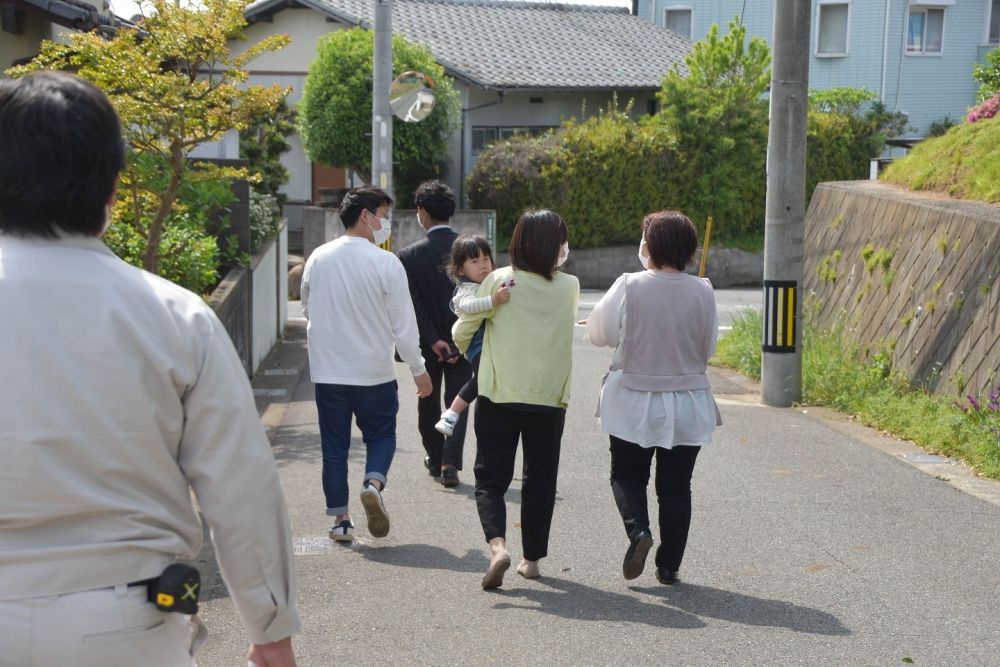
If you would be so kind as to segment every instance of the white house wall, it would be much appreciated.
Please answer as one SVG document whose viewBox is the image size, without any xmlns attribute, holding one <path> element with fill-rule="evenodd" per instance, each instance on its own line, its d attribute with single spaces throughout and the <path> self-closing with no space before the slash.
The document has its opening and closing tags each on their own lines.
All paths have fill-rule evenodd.
<svg viewBox="0 0 1000 667">
<path fill-rule="evenodd" d="M 25 21 L 25 30 L 20 34 L 14 34 L 6 32 L 0 32 L 0 78 L 4 77 L 4 71 L 13 65 L 13 61 L 37 55 L 42 40 L 51 39 L 55 30 L 69 30 L 55 25 L 46 20 L 42 14 L 34 12 L 26 12 Z"/>
<path fill-rule="evenodd" d="M 252 72 L 293 73 L 308 73 L 309 68 L 315 57 L 318 41 L 327 34 L 348 27 L 341 23 L 328 21 L 320 14 L 314 10 L 301 8 L 289 8 L 276 13 L 270 22 L 262 21 L 248 26 L 245 32 L 248 41 L 232 43 L 233 52 L 241 53 L 251 45 L 272 34 L 286 34 L 292 37 L 291 43 L 283 49 L 273 52 L 264 53 L 250 63 L 249 68 Z"/>
<path fill-rule="evenodd" d="M 249 83 L 267 86 L 277 85 L 292 89 L 287 98 L 290 107 L 296 106 L 300 100 L 309 69 L 316 55 L 318 40 L 334 31 L 348 28 L 343 23 L 327 21 L 321 14 L 309 9 L 286 9 L 274 15 L 272 21 L 255 23 L 246 28 L 246 42 L 233 42 L 232 47 L 233 53 L 240 53 L 269 35 L 284 33 L 292 37 L 289 45 L 277 51 L 265 53 L 248 63 Z M 292 148 L 281 157 L 281 163 L 289 170 L 289 181 L 281 189 L 291 203 L 312 202 L 312 166 L 304 151 L 300 138 L 295 134 L 287 138 Z"/>
</svg>

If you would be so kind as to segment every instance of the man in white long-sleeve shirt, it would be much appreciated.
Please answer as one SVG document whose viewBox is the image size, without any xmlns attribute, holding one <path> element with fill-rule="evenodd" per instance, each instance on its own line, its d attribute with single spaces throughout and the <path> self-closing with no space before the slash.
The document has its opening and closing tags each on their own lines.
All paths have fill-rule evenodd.
<svg viewBox="0 0 1000 667">
<path fill-rule="evenodd" d="M 393 360 L 394 347 L 411 371 L 420 398 L 431 393 L 431 382 L 420 351 L 418 329 L 404 268 L 396 255 L 377 247 L 389 237 L 391 198 L 383 191 L 372 186 L 352 189 L 343 199 L 339 212 L 346 234 L 314 251 L 305 264 L 301 290 L 302 305 L 306 316 L 311 377 L 315 387 L 323 461 L 322 477 L 327 515 L 335 518 L 329 537 L 339 541 L 352 541 L 354 526 L 349 509 L 348 466 L 352 416 L 356 419 L 366 446 L 366 464 L 360 499 L 366 513 L 369 532 L 375 537 L 384 537 L 389 532 L 389 518 L 382 495 L 396 447 L 396 417 L 398 410 L 398 393 Z"/>
<path fill-rule="evenodd" d="M 247 377 L 224 328 L 199 296 L 121 261 L 101 242 L 125 154 L 119 120 L 108 99 L 94 86 L 67 73 L 41 72 L 21 80 L 0 82 L 0 489 L 0 665 L 193 666 L 192 654 L 205 636 L 197 616 L 161 610 L 146 598 L 165 582 L 155 580 L 176 560 L 196 557 L 204 533 L 191 497 L 192 489 L 209 528 L 224 578 L 252 642 L 248 658 L 262 667 L 295 665 L 290 638 L 298 630 L 289 521 L 270 446 L 259 422 Z"/>
</svg>

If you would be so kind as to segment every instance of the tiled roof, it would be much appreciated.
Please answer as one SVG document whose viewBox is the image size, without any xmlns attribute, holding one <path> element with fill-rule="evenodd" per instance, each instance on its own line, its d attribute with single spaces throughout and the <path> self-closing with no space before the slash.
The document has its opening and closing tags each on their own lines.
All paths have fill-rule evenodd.
<svg viewBox="0 0 1000 667">
<path fill-rule="evenodd" d="M 618 8 L 495 0 L 393 0 L 393 30 L 410 41 L 425 45 L 450 74 L 487 88 L 522 89 L 658 89 L 664 74 L 676 64 L 685 71 L 683 59 L 691 50 L 691 41 Z M 375 0 L 260 0 L 246 9 L 248 19 L 267 16 L 291 5 L 311 8 L 349 24 L 372 28 Z"/>
<path fill-rule="evenodd" d="M 22 0 L 26 4 L 49 16 L 51 20 L 55 23 L 83 31 L 93 30 L 106 31 L 112 30 L 125 22 L 113 15 L 99 12 L 93 5 L 77 0 Z"/>
</svg>

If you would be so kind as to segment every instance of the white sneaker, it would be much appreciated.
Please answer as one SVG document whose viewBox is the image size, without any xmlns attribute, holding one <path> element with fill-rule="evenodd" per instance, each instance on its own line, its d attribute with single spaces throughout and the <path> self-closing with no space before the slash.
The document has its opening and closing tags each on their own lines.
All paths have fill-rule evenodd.
<svg viewBox="0 0 1000 667">
<path fill-rule="evenodd" d="M 346 519 L 339 522 L 332 527 L 329 532 L 329 537 L 334 540 L 340 542 L 349 542 L 353 541 L 353 537 L 354 525 L 350 519 Z"/>
<path fill-rule="evenodd" d="M 444 435 L 450 437 L 453 433 L 459 417 L 453 413 L 449 415 L 447 412 L 442 414 L 441 418 L 435 425 L 435 430 Z"/>
<path fill-rule="evenodd" d="M 380 491 L 370 483 L 366 483 L 360 495 L 360 499 L 367 515 L 368 529 L 371 535 L 378 538 L 384 537 L 388 534 L 390 526 L 390 521 Z"/>
</svg>

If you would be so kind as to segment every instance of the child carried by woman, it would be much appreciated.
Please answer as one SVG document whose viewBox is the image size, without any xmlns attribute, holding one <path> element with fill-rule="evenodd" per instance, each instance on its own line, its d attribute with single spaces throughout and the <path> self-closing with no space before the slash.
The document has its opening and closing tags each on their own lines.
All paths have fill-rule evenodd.
<svg viewBox="0 0 1000 667">
<path fill-rule="evenodd" d="M 476 297 L 480 283 L 496 268 L 490 245 L 482 236 L 468 234 L 457 237 L 453 244 L 448 273 L 457 284 L 451 303 L 452 310 L 458 315 L 485 313 L 510 300 L 510 288 L 514 286 L 513 281 L 502 283 L 497 291 L 491 295 Z M 444 411 L 434 428 L 446 436 L 451 436 L 460 415 L 478 395 L 478 383 L 477 378 L 485 324 L 485 320 L 475 334 L 465 355 L 473 367 L 473 374 L 469 381 L 462 387 L 449 408 Z"/>
</svg>

